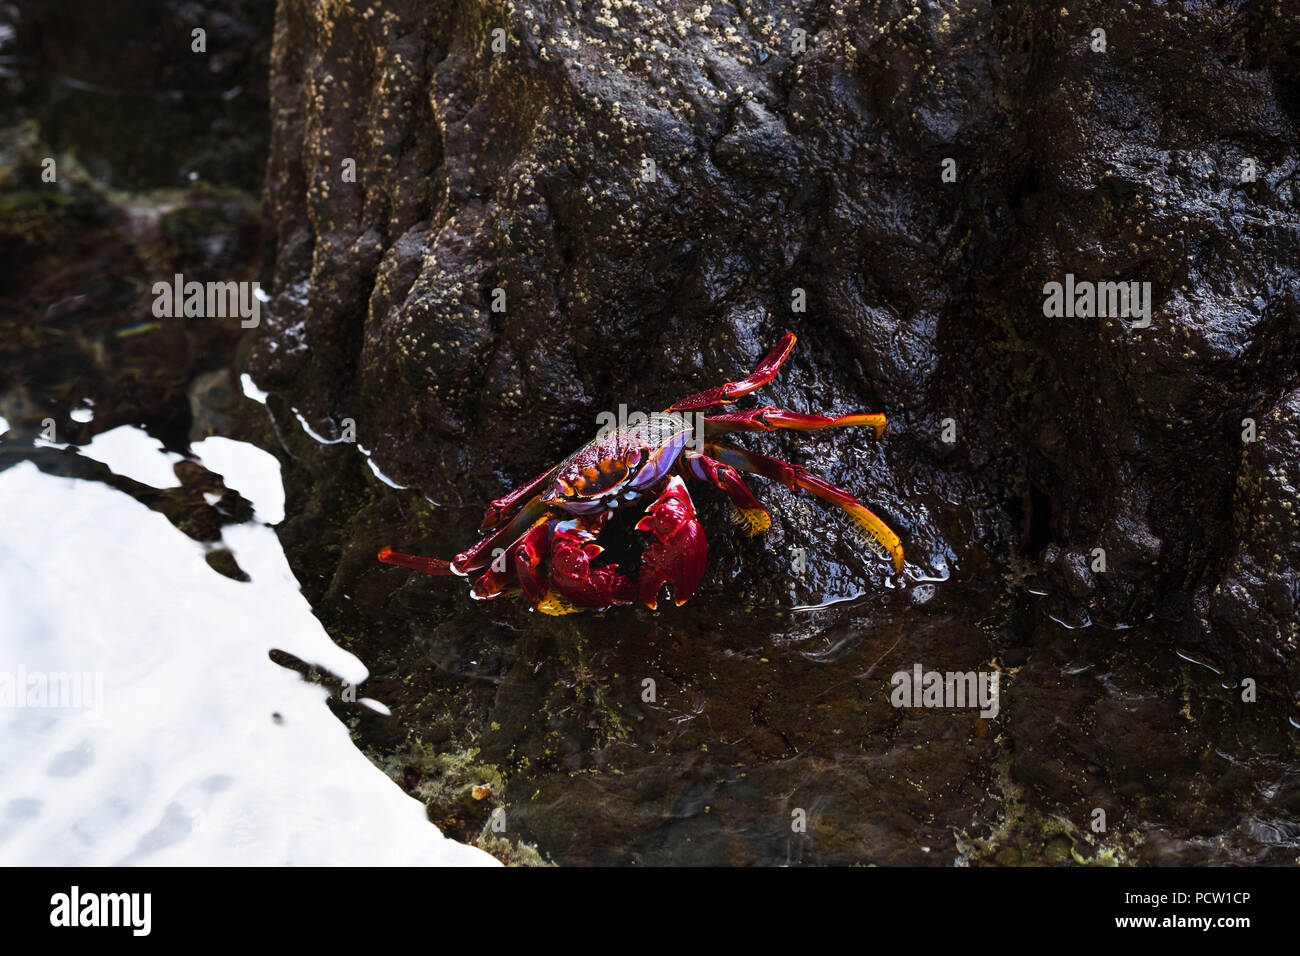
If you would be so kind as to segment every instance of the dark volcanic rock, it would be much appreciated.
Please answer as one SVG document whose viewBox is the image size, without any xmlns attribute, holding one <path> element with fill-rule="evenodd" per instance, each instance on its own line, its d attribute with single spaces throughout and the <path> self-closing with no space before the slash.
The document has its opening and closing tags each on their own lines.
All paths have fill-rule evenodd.
<svg viewBox="0 0 1300 956">
<path fill-rule="evenodd" d="M 357 726 L 367 746 L 455 832 L 473 837 L 488 810 L 445 798 L 453 771 L 425 751 L 475 748 L 507 777 L 512 828 L 562 859 L 944 862 L 959 858 L 1275 859 L 1296 841 L 1293 739 L 1297 581 L 1296 479 L 1300 264 L 1300 11 L 1285 3 L 720 3 L 283 3 L 279 6 L 271 84 L 273 136 L 266 199 L 276 232 L 274 299 L 246 357 L 285 450 L 291 519 L 280 529 L 308 593 L 334 632 L 348 636 L 402 712 L 400 724 Z M 662 408 L 673 398 L 744 374 L 786 328 L 802 341 L 765 400 L 799 410 L 884 409 L 892 421 L 885 438 L 764 436 L 763 444 L 819 470 L 881 508 L 905 536 L 910 586 L 898 591 L 819 508 L 766 485 L 775 526 L 758 544 L 731 537 L 715 504 L 701 503 L 714 551 L 696 609 L 651 617 L 636 610 L 549 623 L 372 566 L 380 543 L 450 555 L 471 541 L 479 507 L 590 438 L 601 411 Z M 888 706 L 888 672 L 919 660 L 943 669 L 1004 667 L 1009 700 L 994 735 L 962 713 L 900 714 Z M 1149 282 L 1150 326 L 1123 316 L 1046 317 L 1044 283 Z M 410 491 L 380 486 L 351 445 L 318 445 L 299 430 L 294 413 L 329 441 L 353 424 L 374 466 Z M 791 621 L 769 610 L 864 591 L 866 604 Z M 790 843 L 790 809 L 813 805 L 822 828 L 815 843 Z M 629 680 L 673 685 L 673 705 L 646 712 Z M 1095 807 L 1124 822 L 1117 844 L 1088 831 Z M 916 578 L 949 577 L 932 617 Z M 811 550 L 808 575 L 789 574 L 790 547 Z M 1259 702 L 1239 700 L 1237 678 L 1259 680 Z M 1259 441 L 1242 444 L 1244 418 L 1258 423 Z M 1202 838 L 1232 830 L 1215 857 Z"/>
<path fill-rule="evenodd" d="M 1259 418 L 1259 439 L 1244 446 L 1235 490 L 1233 527 L 1222 576 L 1198 592 L 1196 605 L 1208 649 L 1219 652 L 1219 668 L 1272 683 L 1285 682 L 1292 694 L 1300 698 L 1300 673 L 1295 666 L 1297 638 L 1300 633 L 1300 505 L 1297 493 L 1297 471 L 1300 467 L 1300 390 L 1293 390 Z"/>
<path fill-rule="evenodd" d="M 1235 13 L 1199 3 L 1135 11 L 1099 4 L 1058 24 L 1056 13 L 1043 12 L 1023 24 L 1035 53 L 1023 93 L 1022 154 L 1013 267 L 999 282 L 1001 334 L 1015 341 L 1034 379 L 1012 407 L 1028 454 L 1027 477 L 1045 501 L 1046 580 L 1103 620 L 1132 622 L 1153 612 L 1178 613 L 1186 595 L 1224 544 L 1231 518 L 1227 507 L 1241 450 L 1242 419 L 1261 415 L 1297 376 L 1300 227 L 1292 46 L 1286 59 L 1260 55 L 1296 38 L 1298 13 Z M 1139 330 L 1118 319 L 1046 319 L 1034 306 L 1038 287 L 1071 273 L 1080 279 L 1151 282 L 1152 327 Z M 1080 570 L 1094 547 L 1106 551 L 1107 573 L 1093 576 Z M 1084 37 L 1093 25 L 1108 29 L 1107 54 L 1094 53 Z M 1247 161 L 1258 170 L 1254 182 L 1241 181 Z"/>
</svg>

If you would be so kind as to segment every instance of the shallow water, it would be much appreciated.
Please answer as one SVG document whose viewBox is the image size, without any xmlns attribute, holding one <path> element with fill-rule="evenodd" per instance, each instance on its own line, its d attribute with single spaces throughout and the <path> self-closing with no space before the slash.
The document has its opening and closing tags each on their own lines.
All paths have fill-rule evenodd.
<svg viewBox="0 0 1300 956">
<path fill-rule="evenodd" d="M 790 574 L 783 544 L 734 538 L 717 506 L 700 505 L 711 546 L 710 572 L 689 605 L 547 618 L 510 599 L 488 604 L 470 600 L 462 583 L 375 566 L 367 545 L 398 541 L 447 555 L 475 538 L 476 507 L 431 507 L 417 491 L 395 489 L 357 466 L 355 449 L 322 446 L 278 428 L 297 462 L 322 453 L 333 488 L 349 488 L 347 516 L 334 509 L 328 493 L 308 501 L 304 529 L 346 521 L 346 533 L 324 561 L 286 525 L 318 614 L 376 667 L 373 684 L 395 708 L 391 719 L 362 716 L 355 728 L 359 743 L 453 832 L 472 840 L 487 824 L 491 807 L 462 797 L 472 778 L 499 781 L 492 799 L 510 846 L 530 845 L 555 862 L 574 864 L 1059 864 L 1291 862 L 1300 843 L 1295 821 L 1300 792 L 1288 715 L 1268 706 L 1244 710 L 1232 700 L 1237 688 L 1188 663 L 1170 638 L 1173 622 L 1133 621 L 1108 628 L 1062 620 L 1057 601 L 1030 582 L 1010 582 L 936 544 L 911 548 L 906 575 L 850 557 L 824 532 L 803 576 Z M 896 706 L 893 692 L 918 669 L 998 679 L 996 706 Z M 739 563 L 756 561 L 767 569 L 759 592 L 741 593 L 730 583 Z"/>
<path fill-rule="evenodd" d="M 913 864 L 1290 862 L 1300 844 L 1293 728 L 1282 713 L 1229 706 L 1237 689 L 1213 664 L 1169 640 L 1168 622 L 1134 621 L 1109 629 L 1060 620 L 1056 601 L 1031 583 L 1011 584 L 938 544 L 913 547 L 901 578 L 882 563 L 847 562 L 840 540 L 823 532 L 800 574 L 791 574 L 785 547 L 731 535 L 717 503 L 700 505 L 713 548 L 709 575 L 688 606 L 547 618 L 514 601 L 472 602 L 461 581 L 435 580 L 375 563 L 375 543 L 431 540 L 472 541 L 478 508 L 438 505 L 382 476 L 382 460 L 354 445 L 318 442 L 248 380 L 242 407 L 298 469 L 311 459 L 337 484 L 308 500 L 283 487 L 277 459 L 245 442 L 216 435 L 170 451 L 140 428 L 122 424 L 76 443 L 44 442 L 26 430 L 0 436 L 0 493 L 8 503 L 0 528 L 6 615 L 0 646 L 15 669 L 102 673 L 103 714 L 16 708 L 6 715 L 4 749 L 15 756 L 0 773 L 0 856 L 11 862 L 443 862 L 488 858 L 444 839 L 424 819 L 511 862 L 647 864 Z M 998 679 L 996 699 L 899 707 L 895 692 L 917 669 Z M 738 593 L 730 583 L 737 567 L 756 560 L 768 569 L 760 593 Z M 208 524 L 151 497 L 158 488 L 218 517 Z M 225 480 L 195 478 L 195 464 Z"/>
</svg>

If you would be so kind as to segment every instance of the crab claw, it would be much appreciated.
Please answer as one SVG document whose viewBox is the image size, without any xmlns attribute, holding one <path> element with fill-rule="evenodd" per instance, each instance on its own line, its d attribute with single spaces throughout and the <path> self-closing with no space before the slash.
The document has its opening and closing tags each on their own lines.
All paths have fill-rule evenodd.
<svg viewBox="0 0 1300 956">
<path fill-rule="evenodd" d="M 658 597 L 664 584 L 672 583 L 675 603 L 680 607 L 690 598 L 702 578 L 707 559 L 707 542 L 686 488 L 680 477 L 673 475 L 660 497 L 647 508 L 645 516 L 635 525 L 638 530 L 650 532 L 656 539 L 644 549 L 639 578 L 639 590 L 642 601 L 652 610 L 656 609 Z"/>
<path fill-rule="evenodd" d="M 630 578 L 619 573 L 616 565 L 593 566 L 591 562 L 604 551 L 594 540 L 594 533 L 575 523 L 565 522 L 556 526 L 552 536 L 550 584 L 555 593 L 546 595 L 537 607 L 547 613 L 564 613 L 577 608 L 603 609 L 616 604 L 629 604 L 635 599 L 635 590 Z"/>
<path fill-rule="evenodd" d="M 517 543 L 514 549 L 514 565 L 520 585 L 527 599 L 535 606 L 543 600 L 547 592 L 547 580 L 542 565 L 549 552 L 551 523 L 549 519 L 543 519 L 534 524 Z"/>
</svg>

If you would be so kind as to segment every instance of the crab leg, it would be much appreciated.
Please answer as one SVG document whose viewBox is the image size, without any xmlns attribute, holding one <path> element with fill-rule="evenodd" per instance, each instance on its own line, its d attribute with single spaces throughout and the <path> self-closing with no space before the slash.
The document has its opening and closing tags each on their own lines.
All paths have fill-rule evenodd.
<svg viewBox="0 0 1300 956">
<path fill-rule="evenodd" d="M 540 475 L 501 498 L 491 501 L 480 526 L 480 531 L 494 528 L 513 515 L 529 497 L 537 493 L 540 486 L 553 475 L 555 468 Z"/>
<path fill-rule="evenodd" d="M 384 546 L 377 555 L 380 562 L 404 567 L 436 576 L 455 576 L 450 563 L 441 559 L 417 556 L 394 551 L 390 547 Z"/>
<path fill-rule="evenodd" d="M 555 522 L 554 517 L 548 510 L 504 551 L 499 562 L 495 556 L 486 571 L 472 584 L 471 593 L 475 599 L 490 600 L 528 588 L 525 578 L 537 562 L 530 563 L 534 549 L 548 541 L 551 527 Z"/>
<path fill-rule="evenodd" d="M 742 380 L 731 382 L 680 400 L 672 405 L 667 411 L 686 411 L 695 410 L 718 404 L 727 404 L 757 389 L 773 379 L 793 348 L 797 337 L 791 333 L 786 333 L 778 343 L 751 374 Z"/>
<path fill-rule="evenodd" d="M 495 557 L 494 552 L 498 549 L 506 550 L 526 532 L 530 526 L 546 514 L 547 508 L 539 496 L 535 496 L 515 514 L 511 520 L 485 536 L 468 549 L 452 558 L 451 566 L 454 573 L 464 575 L 488 566 Z"/>
<path fill-rule="evenodd" d="M 495 558 L 494 549 L 512 550 L 509 546 L 520 539 L 533 523 L 545 516 L 547 509 L 536 495 L 516 515 L 511 522 L 482 538 L 468 550 L 459 554 L 450 562 L 441 559 L 417 556 L 394 551 L 389 547 L 384 547 L 377 556 L 381 562 L 400 566 L 438 576 L 454 575 L 464 576 L 489 566 Z"/>
<path fill-rule="evenodd" d="M 543 563 L 550 550 L 552 522 L 539 519 L 521 538 L 512 548 L 513 567 L 525 597 L 535 606 L 542 601 L 547 592 L 548 584 Z"/>
<path fill-rule="evenodd" d="M 904 563 L 904 552 L 898 536 L 879 518 L 847 492 L 808 472 L 804 468 L 753 452 L 706 442 L 705 449 L 707 454 L 744 472 L 756 474 L 780 482 L 790 489 L 800 488 L 842 508 L 867 535 L 891 558 L 896 571 L 901 573 Z"/>
<path fill-rule="evenodd" d="M 836 417 L 792 412 L 772 406 L 767 406 L 747 411 L 723 413 L 705 417 L 705 434 L 711 436 L 730 431 L 770 431 L 776 429 L 817 430 L 825 428 L 864 425 L 872 427 L 878 439 L 885 429 L 886 417 L 882 414 L 856 414 Z"/>
<path fill-rule="evenodd" d="M 684 467 L 693 477 L 713 484 L 727 495 L 739 513 L 740 521 L 747 529 L 749 535 L 753 536 L 767 529 L 771 522 L 770 515 L 754 497 L 742 480 L 735 468 L 707 456 L 693 452 L 686 452 L 682 459 Z"/>
</svg>

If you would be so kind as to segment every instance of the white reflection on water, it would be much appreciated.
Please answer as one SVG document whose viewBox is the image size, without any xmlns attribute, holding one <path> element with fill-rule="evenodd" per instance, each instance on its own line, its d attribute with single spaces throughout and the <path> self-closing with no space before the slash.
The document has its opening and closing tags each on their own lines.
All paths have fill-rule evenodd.
<svg viewBox="0 0 1300 956">
<path fill-rule="evenodd" d="M 275 460 L 257 448 L 224 439 L 209 439 L 194 446 L 206 463 L 256 506 L 258 521 L 224 529 L 224 542 L 253 580 L 244 584 L 216 574 L 204 561 L 204 548 L 134 499 L 98 483 L 51 476 L 24 462 L 0 473 L 0 685 L 18 675 L 88 674 L 80 706 L 17 706 L 51 702 L 0 695 L 0 865 L 279 865 L 492 864 L 488 854 L 444 838 L 426 819 L 422 804 L 406 795 L 355 748 L 345 727 L 325 708 L 326 691 L 268 660 L 268 651 L 277 647 L 357 685 L 368 675 L 363 663 L 331 641 L 303 598 L 272 529 L 262 523 L 283 517 L 283 493 Z M 120 441 L 120 445 L 167 460 L 145 441 Z M 114 464 L 139 472 L 127 455 Z"/>
</svg>

